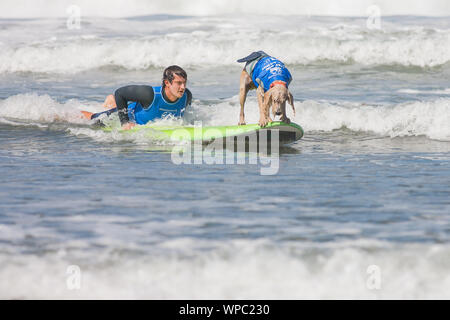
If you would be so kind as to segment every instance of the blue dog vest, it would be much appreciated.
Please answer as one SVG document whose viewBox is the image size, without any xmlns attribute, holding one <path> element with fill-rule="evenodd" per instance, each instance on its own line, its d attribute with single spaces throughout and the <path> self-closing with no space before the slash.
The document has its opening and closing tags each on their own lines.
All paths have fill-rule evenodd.
<svg viewBox="0 0 450 320">
<path fill-rule="evenodd" d="M 258 88 L 260 84 L 265 92 L 270 89 L 270 85 L 275 81 L 281 81 L 285 82 L 287 88 L 292 79 L 292 77 L 289 71 L 282 62 L 275 58 L 268 56 L 262 58 L 255 64 L 253 69 L 250 74 L 255 85 Z"/>
<path fill-rule="evenodd" d="M 154 99 L 152 103 L 148 108 L 144 108 L 139 102 L 132 102 L 128 104 L 128 116 L 130 120 L 140 125 L 145 124 L 150 121 L 159 118 L 163 118 L 169 115 L 177 117 L 183 116 L 184 111 L 186 107 L 187 99 L 187 92 L 185 91 L 182 97 L 177 100 L 178 101 L 172 103 L 165 100 L 161 92 L 162 86 L 157 87 L 153 87 L 154 93 Z"/>
</svg>

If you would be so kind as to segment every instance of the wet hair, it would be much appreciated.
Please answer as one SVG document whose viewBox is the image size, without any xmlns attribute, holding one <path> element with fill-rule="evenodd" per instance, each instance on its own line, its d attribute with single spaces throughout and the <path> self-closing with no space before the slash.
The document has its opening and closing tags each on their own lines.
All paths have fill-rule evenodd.
<svg viewBox="0 0 450 320">
<path fill-rule="evenodd" d="M 185 70 L 180 67 L 176 65 L 173 65 L 166 68 L 163 73 L 162 86 L 163 89 L 165 86 L 165 80 L 168 80 L 170 84 L 173 80 L 174 79 L 174 75 L 177 75 L 187 80 L 187 74 Z"/>
</svg>

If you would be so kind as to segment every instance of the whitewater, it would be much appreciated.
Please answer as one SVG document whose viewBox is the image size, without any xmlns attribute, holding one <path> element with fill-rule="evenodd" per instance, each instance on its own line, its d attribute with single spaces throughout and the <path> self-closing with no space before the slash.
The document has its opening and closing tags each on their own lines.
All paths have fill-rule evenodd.
<svg viewBox="0 0 450 320">
<path fill-rule="evenodd" d="M 434 1 L 434 5 L 422 6 L 415 1 L 397 4 L 380 1 L 380 25 L 368 23 L 368 2 L 343 1 L 339 7 L 324 1 L 299 1 L 287 11 L 282 7 L 254 12 L 255 2 L 207 5 L 203 0 L 174 8 L 163 2 L 133 1 L 125 6 L 120 1 L 87 5 L 87 1 L 49 1 L 44 12 L 37 2 L 23 7 L 19 1 L 0 3 L 0 35 L 0 297 L 4 299 L 446 299 L 450 298 L 450 124 L 450 11 L 445 1 Z M 101 131 L 79 111 L 100 112 L 104 98 L 119 87 L 130 84 L 160 85 L 163 68 L 174 63 L 186 69 L 193 100 L 183 119 L 163 119 L 156 122 L 166 125 L 236 125 L 239 119 L 239 76 L 243 66 L 235 60 L 261 49 L 283 61 L 294 77 L 289 89 L 293 93 L 296 115 L 289 108 L 287 116 L 306 130 L 303 139 L 278 151 L 279 169 L 274 176 L 261 176 L 259 164 L 175 164 L 171 159 L 173 143 L 150 140 L 143 135 Z M 257 123 L 259 116 L 255 92 L 248 94 L 245 111 L 247 123 Z M 73 4 L 82 10 L 79 25 L 70 20 L 74 11 Z M 118 122 L 116 114 L 103 121 Z"/>
</svg>

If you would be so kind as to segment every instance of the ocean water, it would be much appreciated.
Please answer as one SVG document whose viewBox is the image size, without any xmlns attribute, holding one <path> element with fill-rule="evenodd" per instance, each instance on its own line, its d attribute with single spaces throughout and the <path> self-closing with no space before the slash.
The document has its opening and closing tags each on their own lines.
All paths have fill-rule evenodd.
<svg viewBox="0 0 450 320">
<path fill-rule="evenodd" d="M 25 9 L 23 17 L 9 16 L 0 19 L 0 298 L 5 299 L 355 299 L 450 299 L 450 52 L 450 21 L 447 16 L 382 16 L 379 28 L 368 23 L 368 17 L 322 16 L 302 12 L 285 15 L 230 13 L 210 8 L 197 16 L 186 10 L 182 14 L 140 13 L 82 16 L 78 29 L 64 16 L 34 16 Z M 239 75 L 243 66 L 235 60 L 260 49 L 284 61 L 294 77 L 290 89 L 295 99 L 296 115 L 289 108 L 288 116 L 306 130 L 304 138 L 275 152 L 278 168 L 273 175 L 261 175 L 265 163 L 208 164 L 200 158 L 199 163 L 176 164 L 173 159 L 173 144 L 149 139 L 137 134 L 106 133 L 92 126 L 90 121 L 81 118 L 79 110 L 102 111 L 102 100 L 118 87 L 132 83 L 158 85 L 165 65 L 178 64 L 188 72 L 188 88 L 193 92 L 193 104 L 183 120 L 159 120 L 165 124 L 237 125 L 239 114 Z M 247 124 L 258 120 L 256 95 L 251 91 L 246 104 Z M 248 161 L 250 154 L 232 154 Z"/>
</svg>

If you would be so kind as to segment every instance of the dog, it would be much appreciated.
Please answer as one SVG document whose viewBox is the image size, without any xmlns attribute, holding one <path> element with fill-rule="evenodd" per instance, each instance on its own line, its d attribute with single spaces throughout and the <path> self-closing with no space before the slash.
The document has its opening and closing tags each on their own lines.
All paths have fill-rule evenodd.
<svg viewBox="0 0 450 320">
<path fill-rule="evenodd" d="M 291 105 L 295 116 L 294 98 L 288 89 L 288 85 L 292 81 L 292 77 L 289 71 L 282 62 L 275 58 L 268 55 L 262 51 L 252 52 L 249 56 L 237 60 L 237 62 L 247 62 L 241 73 L 240 80 L 239 98 L 240 102 L 240 115 L 238 125 L 245 125 L 245 121 L 244 106 L 249 89 L 256 89 L 260 115 L 259 125 L 264 128 L 268 123 L 273 122 L 269 115 L 271 107 L 273 116 L 281 116 L 279 120 L 290 124 L 290 120 L 286 115 L 286 100 Z"/>
</svg>

